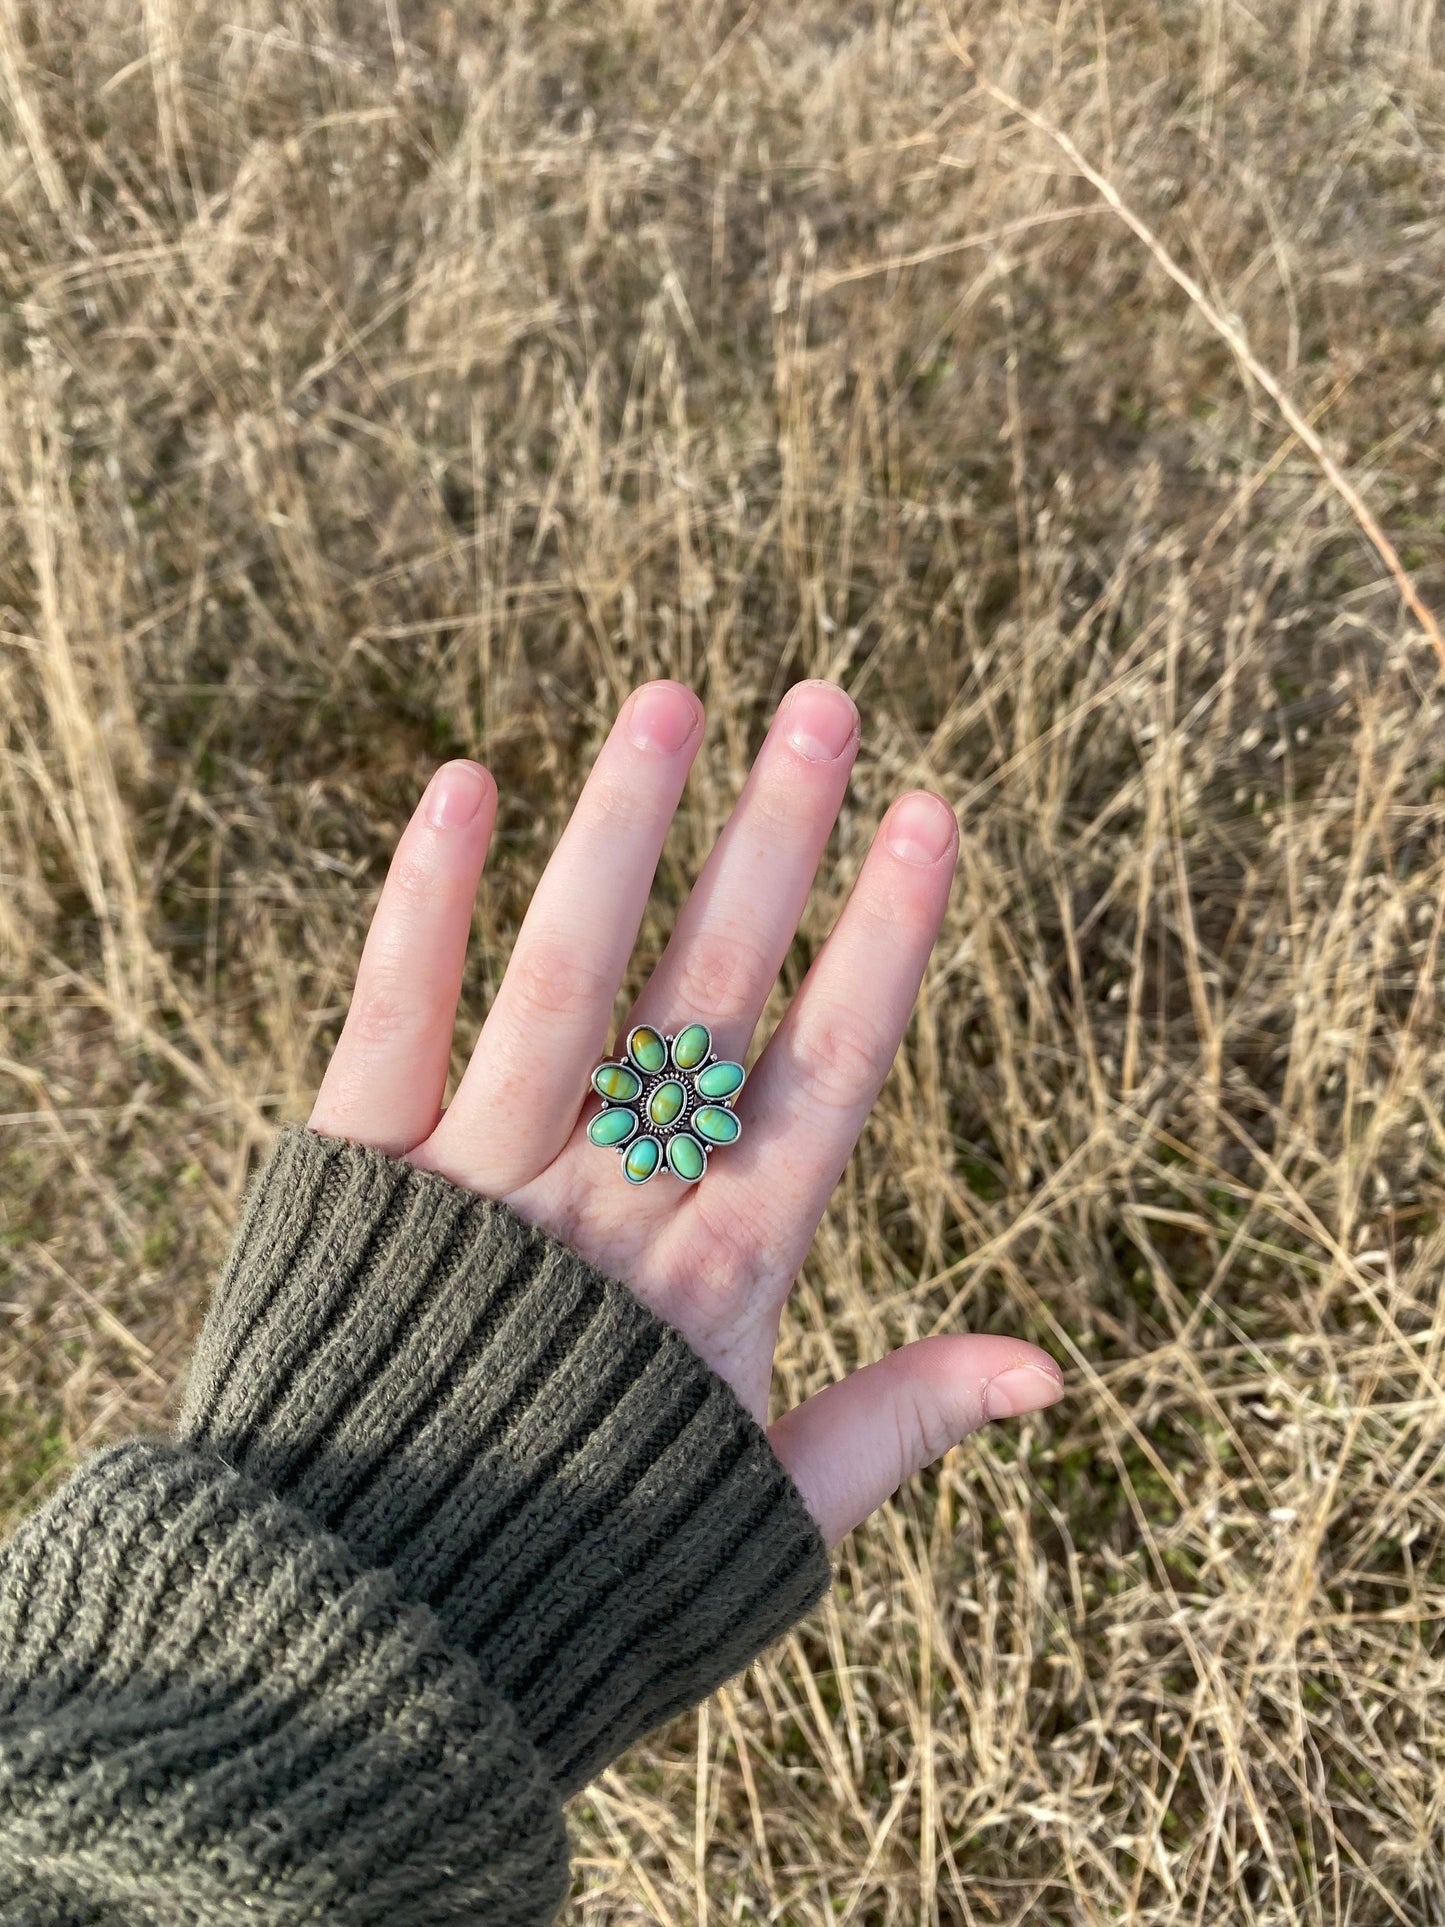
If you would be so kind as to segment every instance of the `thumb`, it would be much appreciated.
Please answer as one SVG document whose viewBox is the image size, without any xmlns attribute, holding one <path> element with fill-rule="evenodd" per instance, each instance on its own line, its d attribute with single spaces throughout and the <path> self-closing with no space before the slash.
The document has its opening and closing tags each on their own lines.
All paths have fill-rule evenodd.
<svg viewBox="0 0 1445 1927">
<path fill-rule="evenodd" d="M 908 1478 L 990 1419 L 1013 1417 L 1053 1404 L 1064 1393 L 1061 1370 L 1043 1350 L 1020 1340 L 987 1335 L 940 1335 L 916 1341 L 853 1373 L 788 1411 L 768 1429 L 769 1442 L 796 1484 L 830 1547 L 866 1518 Z"/>
</svg>

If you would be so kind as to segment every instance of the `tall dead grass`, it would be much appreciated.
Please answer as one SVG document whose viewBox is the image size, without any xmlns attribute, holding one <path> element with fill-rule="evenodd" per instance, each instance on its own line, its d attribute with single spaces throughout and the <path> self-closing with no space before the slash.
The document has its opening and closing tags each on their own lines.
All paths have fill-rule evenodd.
<svg viewBox="0 0 1445 1927">
<path fill-rule="evenodd" d="M 645 970 L 736 791 L 770 705 L 799 674 L 841 678 L 865 711 L 865 753 L 782 994 L 824 935 L 885 799 L 917 781 L 950 795 L 965 827 L 958 891 L 909 1043 L 825 1224 L 784 1326 L 781 1403 L 902 1339 L 966 1323 L 1027 1331 L 1068 1364 L 1070 1396 L 1043 1418 L 969 1442 L 843 1546 L 835 1597 L 747 1678 L 626 1757 L 576 1804 L 578 1918 L 589 1923 L 1237 1923 L 1252 1927 L 1445 1923 L 1445 1313 L 1441 1313 L 1445 727 L 1437 660 L 1347 500 L 1241 359 L 1050 137 L 1062 132 L 1247 345 L 1384 532 L 1427 609 L 1444 600 L 1442 27 L 1433 0 L 915 6 L 543 0 L 509 9 L 332 0 L 0 0 L 0 1158 L 0 1500 L 12 1516 L 98 1441 L 164 1422 L 247 1171 L 276 1119 L 306 1113 L 389 847 L 433 761 L 458 750 L 490 760 L 504 798 L 466 1022 L 474 1026 L 586 759 L 630 682 L 663 671 L 700 687 L 713 720 L 636 961 Z"/>
</svg>

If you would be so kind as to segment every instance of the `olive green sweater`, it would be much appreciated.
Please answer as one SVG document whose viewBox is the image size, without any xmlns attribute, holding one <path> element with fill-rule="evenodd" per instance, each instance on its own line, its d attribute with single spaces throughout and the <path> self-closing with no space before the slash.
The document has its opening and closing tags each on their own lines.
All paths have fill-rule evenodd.
<svg viewBox="0 0 1445 1927">
<path fill-rule="evenodd" d="M 758 1424 L 678 1334 L 577 1254 L 494 1203 L 369 1149 L 288 1129 L 255 1183 L 199 1343 L 175 1441 L 135 1440 L 98 1453 L 0 1549 L 0 1923 L 14 1927 L 282 1927 L 297 1923 L 529 1927 L 553 1921 L 569 1887 L 563 1801 L 638 1736 L 706 1696 L 806 1612 L 828 1588 L 829 1559 L 816 1526 Z"/>
</svg>

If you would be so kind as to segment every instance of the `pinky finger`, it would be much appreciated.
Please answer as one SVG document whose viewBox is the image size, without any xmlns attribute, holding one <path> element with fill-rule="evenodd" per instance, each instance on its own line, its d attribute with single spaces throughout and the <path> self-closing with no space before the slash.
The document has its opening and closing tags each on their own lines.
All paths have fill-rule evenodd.
<svg viewBox="0 0 1445 1927">
<path fill-rule="evenodd" d="M 916 1341 L 849 1375 L 786 1413 L 769 1428 L 769 1441 L 796 1484 L 830 1547 L 882 1505 L 905 1481 L 990 1419 L 1020 1416 L 1054 1403 L 1064 1393 L 1060 1370 L 1043 1350 L 1019 1340 L 989 1335 L 939 1335 Z"/>
<path fill-rule="evenodd" d="M 496 813 L 497 792 L 490 774 L 476 763 L 454 761 L 438 769 L 397 845 L 367 936 L 346 1021 L 309 1120 L 312 1130 L 364 1143 L 396 1156 L 408 1152 L 430 1135 L 441 1113 L 474 900 Z"/>
</svg>

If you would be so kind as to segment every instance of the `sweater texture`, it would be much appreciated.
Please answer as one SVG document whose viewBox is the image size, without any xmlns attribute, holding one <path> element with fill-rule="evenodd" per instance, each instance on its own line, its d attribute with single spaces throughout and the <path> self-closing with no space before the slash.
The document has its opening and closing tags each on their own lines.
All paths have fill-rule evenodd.
<svg viewBox="0 0 1445 1927">
<path fill-rule="evenodd" d="M 289 1927 L 297 1921 L 538 1927 L 555 1919 L 569 1881 L 562 1803 L 634 1739 L 712 1692 L 809 1610 L 828 1588 L 830 1562 L 816 1525 L 760 1427 L 722 1379 L 624 1287 L 502 1205 L 369 1149 L 295 1128 L 284 1131 L 252 1189 L 198 1345 L 175 1440 L 129 1442 L 96 1455 L 0 1549 L 0 1922 L 6 1927 Z"/>
</svg>

